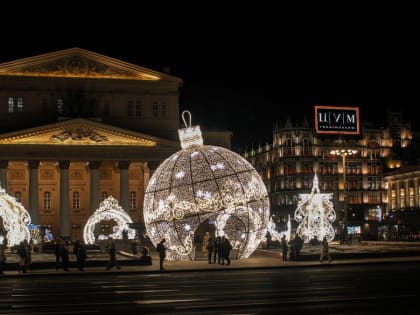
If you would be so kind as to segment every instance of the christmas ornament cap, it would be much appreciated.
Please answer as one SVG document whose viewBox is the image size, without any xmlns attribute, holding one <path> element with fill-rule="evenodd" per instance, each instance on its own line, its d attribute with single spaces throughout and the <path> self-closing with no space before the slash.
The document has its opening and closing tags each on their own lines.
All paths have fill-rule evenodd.
<svg viewBox="0 0 420 315">
<path fill-rule="evenodd" d="M 203 140 L 201 130 L 199 125 L 195 126 L 191 126 L 191 114 L 188 110 L 184 110 L 182 114 L 182 119 L 186 127 L 178 130 L 178 133 L 181 144 L 182 149 L 188 148 L 194 146 L 198 146 L 203 145 Z M 185 115 L 188 115 L 189 120 L 189 124 L 187 124 L 185 117 Z"/>
</svg>

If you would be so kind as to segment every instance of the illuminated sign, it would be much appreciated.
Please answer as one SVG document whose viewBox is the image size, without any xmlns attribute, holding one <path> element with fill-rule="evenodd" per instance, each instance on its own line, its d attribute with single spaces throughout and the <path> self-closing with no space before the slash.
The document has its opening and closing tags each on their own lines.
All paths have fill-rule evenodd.
<svg viewBox="0 0 420 315">
<path fill-rule="evenodd" d="M 381 222 L 382 218 L 382 210 L 380 206 L 376 207 L 378 208 L 374 208 L 368 209 L 368 220 L 372 221 L 376 221 Z"/>
<path fill-rule="evenodd" d="M 317 105 L 313 108 L 315 109 L 315 128 L 317 133 L 322 134 L 353 134 L 357 135 L 360 134 L 359 109 L 358 107 L 349 107 L 327 106 L 323 106 Z"/>
</svg>

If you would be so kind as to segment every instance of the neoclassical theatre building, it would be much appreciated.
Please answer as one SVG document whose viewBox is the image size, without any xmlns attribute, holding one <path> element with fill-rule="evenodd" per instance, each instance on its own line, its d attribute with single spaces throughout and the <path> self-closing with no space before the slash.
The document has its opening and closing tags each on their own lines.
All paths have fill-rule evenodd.
<svg viewBox="0 0 420 315">
<path fill-rule="evenodd" d="M 180 148 L 175 136 L 179 125 L 179 89 L 183 80 L 165 73 L 158 72 L 79 48 L 74 48 L 0 64 L 0 179 L 2 187 L 24 205 L 31 215 L 32 223 L 49 227 L 54 234 L 73 239 L 81 239 L 85 222 L 98 207 L 101 200 L 111 195 L 117 199 L 124 210 L 129 213 L 134 222 L 141 222 L 144 192 L 151 174 L 160 162 Z"/>
</svg>

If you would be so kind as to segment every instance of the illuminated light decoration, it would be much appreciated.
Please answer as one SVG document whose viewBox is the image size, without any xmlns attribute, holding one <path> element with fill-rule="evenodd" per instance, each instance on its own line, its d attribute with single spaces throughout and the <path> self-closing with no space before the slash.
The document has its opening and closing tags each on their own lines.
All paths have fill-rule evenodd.
<svg viewBox="0 0 420 315">
<path fill-rule="evenodd" d="M 329 243 L 334 238 L 335 234 L 333 227 L 331 223 L 335 221 L 336 217 L 336 214 L 334 210 L 333 205 L 330 200 L 332 199 L 332 194 L 321 194 L 320 192 L 318 178 L 315 173 L 311 194 L 299 194 L 300 200 L 295 211 L 295 220 L 300 223 L 296 231 L 296 232 L 306 243 L 315 238 L 316 237 L 320 242 L 325 235 Z"/>
<path fill-rule="evenodd" d="M 119 205 L 117 200 L 114 197 L 110 196 L 100 203 L 100 207 L 90 216 L 84 228 L 83 235 L 85 244 L 94 244 L 95 242 L 94 229 L 95 231 L 95 225 L 103 221 L 114 221 L 118 224 L 113 227 L 113 233 L 108 236 L 114 239 L 123 239 L 123 230 L 127 231 L 128 239 L 135 239 L 136 230 L 130 228 L 129 224 L 133 222 L 129 215 Z"/>
<path fill-rule="evenodd" d="M 165 160 L 156 170 L 150 180 L 145 193 L 144 206 L 144 220 L 148 236 L 156 247 L 162 238 L 166 238 L 167 259 L 176 260 L 195 260 L 194 234 L 200 224 L 210 221 L 214 222 L 216 232 L 216 236 L 224 236 L 229 239 L 235 251 L 237 258 L 246 258 L 250 256 L 264 238 L 266 233 L 269 220 L 269 200 L 265 186 L 255 169 L 241 156 L 227 149 L 203 144 L 200 127 L 196 126 L 191 127 L 191 118 L 188 126 L 184 118 L 190 112 L 184 111 L 183 117 L 186 127 L 178 131 L 182 149 Z"/>
<path fill-rule="evenodd" d="M 3 221 L 3 226 L 8 235 L 6 235 L 7 241 L 7 246 L 13 246 L 18 244 L 25 239 L 29 241 L 31 238 L 31 234 L 29 229 L 29 225 L 31 222 L 30 214 L 23 206 L 20 202 L 16 201 L 15 197 L 9 196 L 1 186 L 0 188 L 0 216 Z"/>
<path fill-rule="evenodd" d="M 274 239 L 280 242 L 283 236 L 283 234 L 288 242 L 291 238 L 291 223 L 290 214 L 288 217 L 287 227 L 286 231 L 284 231 L 278 232 L 276 229 L 276 225 L 271 216 L 269 222 L 268 227 L 268 231 L 273 239 Z"/>
</svg>

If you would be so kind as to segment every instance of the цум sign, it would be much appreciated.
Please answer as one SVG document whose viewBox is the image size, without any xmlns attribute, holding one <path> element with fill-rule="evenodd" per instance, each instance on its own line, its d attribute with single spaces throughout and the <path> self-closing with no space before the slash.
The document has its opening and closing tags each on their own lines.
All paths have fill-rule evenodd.
<svg viewBox="0 0 420 315">
<path fill-rule="evenodd" d="M 317 133 L 322 134 L 352 134 L 356 135 L 360 134 L 359 111 L 359 107 L 347 107 L 329 106 L 325 106 L 315 105 L 315 128 Z"/>
</svg>

